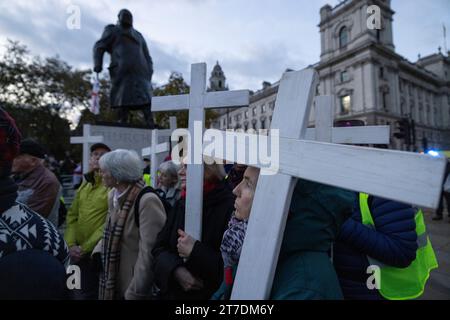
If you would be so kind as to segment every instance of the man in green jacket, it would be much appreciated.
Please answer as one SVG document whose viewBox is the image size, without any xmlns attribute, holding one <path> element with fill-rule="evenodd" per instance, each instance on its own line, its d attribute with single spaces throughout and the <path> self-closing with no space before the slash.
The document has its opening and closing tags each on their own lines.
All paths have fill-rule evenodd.
<svg viewBox="0 0 450 320">
<path fill-rule="evenodd" d="M 79 266 L 81 273 L 81 290 L 73 290 L 73 299 L 98 299 L 98 272 L 95 267 L 95 264 L 91 257 L 92 251 L 103 235 L 104 227 L 108 209 L 108 189 L 103 185 L 99 169 L 98 160 L 106 153 L 111 151 L 109 147 L 101 143 L 93 144 L 90 150 L 91 152 L 89 163 L 89 172 L 84 175 L 85 179 L 79 188 L 73 203 L 67 214 L 67 225 L 65 233 L 65 239 L 69 248 L 71 263 Z"/>
</svg>

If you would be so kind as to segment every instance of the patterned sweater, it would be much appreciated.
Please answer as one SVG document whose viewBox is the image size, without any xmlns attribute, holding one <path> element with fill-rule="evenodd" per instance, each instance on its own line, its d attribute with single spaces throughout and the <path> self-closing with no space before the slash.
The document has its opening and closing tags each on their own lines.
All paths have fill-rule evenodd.
<svg viewBox="0 0 450 320">
<path fill-rule="evenodd" d="M 25 205 L 17 202 L 11 208 L 0 214 L 0 258 L 14 252 L 29 249 L 40 249 L 48 252 L 59 260 L 62 264 L 67 265 L 69 260 L 68 249 L 64 240 L 53 225 L 48 221 Z"/>
</svg>

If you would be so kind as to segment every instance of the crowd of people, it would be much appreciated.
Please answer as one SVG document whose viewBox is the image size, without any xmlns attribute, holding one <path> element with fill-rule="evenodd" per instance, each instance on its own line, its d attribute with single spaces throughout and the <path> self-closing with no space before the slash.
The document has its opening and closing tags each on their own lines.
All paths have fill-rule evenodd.
<svg viewBox="0 0 450 320">
<path fill-rule="evenodd" d="M 133 151 L 121 149 L 113 150 L 101 142 L 90 147 L 89 171 L 79 180 L 76 195 L 68 211 L 64 233 L 60 234 L 55 216 L 58 210 L 61 187 L 54 175 L 44 166 L 45 152 L 37 142 L 22 138 L 12 118 L 0 107 L 0 299 L 11 299 L 139 300 L 143 299 L 230 300 L 260 172 L 258 168 L 234 164 L 227 173 L 224 166 L 216 163 L 204 165 L 202 234 L 200 240 L 185 232 L 186 164 L 178 166 L 168 159 L 159 166 L 157 186 L 149 186 L 148 167 L 143 171 L 142 159 Z M 409 205 L 299 179 L 294 189 L 271 292 L 270 299 L 411 299 L 422 295 L 430 271 L 438 265 L 424 226 L 422 210 Z M 68 290 L 63 272 L 69 264 L 78 266 L 81 271 L 81 287 Z M 368 283 L 367 268 L 372 265 L 379 266 L 382 283 L 374 290 Z"/>
</svg>

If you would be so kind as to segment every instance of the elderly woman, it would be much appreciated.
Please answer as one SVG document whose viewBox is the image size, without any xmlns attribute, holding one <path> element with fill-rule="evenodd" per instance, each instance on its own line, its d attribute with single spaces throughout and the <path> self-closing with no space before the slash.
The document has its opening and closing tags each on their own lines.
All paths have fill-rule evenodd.
<svg viewBox="0 0 450 320">
<path fill-rule="evenodd" d="M 159 167 L 159 171 L 160 173 L 158 187 L 157 191 L 172 207 L 176 204 L 174 203 L 179 200 L 181 196 L 181 190 L 179 186 L 179 181 L 178 172 L 179 168 L 176 164 L 171 161 L 167 161 L 162 163 Z"/>
<path fill-rule="evenodd" d="M 103 238 L 100 244 L 102 256 L 103 270 L 100 279 L 100 286 L 99 299 L 147 299 L 151 297 L 151 290 L 153 282 L 153 257 L 151 253 L 155 243 L 157 235 L 163 227 L 166 220 L 166 214 L 162 203 L 156 193 L 143 193 L 138 204 L 134 202 L 145 186 L 142 177 L 141 160 L 135 152 L 119 149 L 102 156 L 99 163 L 102 174 L 103 182 L 107 187 L 112 188 L 108 197 L 108 204 L 109 210 Z M 138 223 L 135 219 L 135 206 L 138 206 Z"/>
<path fill-rule="evenodd" d="M 225 173 L 222 165 L 218 164 L 205 165 L 204 176 L 202 234 L 201 239 L 194 239 L 188 234 L 184 232 L 185 218 L 186 172 L 185 164 L 180 168 L 179 175 L 181 180 L 182 196 L 175 204 L 162 231 L 159 235 L 153 253 L 155 257 L 155 283 L 161 289 L 161 299 L 171 299 L 202 300 L 209 299 L 212 293 L 216 291 L 222 281 L 223 273 L 223 263 L 220 251 L 221 240 L 232 212 L 234 199 L 230 189 L 225 181 Z"/>
</svg>

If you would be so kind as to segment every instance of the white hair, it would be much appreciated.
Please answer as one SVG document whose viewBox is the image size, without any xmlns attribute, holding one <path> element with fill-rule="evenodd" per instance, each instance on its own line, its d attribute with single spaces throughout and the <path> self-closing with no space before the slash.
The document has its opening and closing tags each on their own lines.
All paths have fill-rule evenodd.
<svg viewBox="0 0 450 320">
<path fill-rule="evenodd" d="M 168 175 L 176 180 L 178 180 L 178 176 L 179 166 L 174 163 L 173 161 L 169 160 L 170 161 L 166 161 L 160 164 L 159 169 L 160 172 Z"/>
<path fill-rule="evenodd" d="M 101 169 L 106 170 L 110 172 L 113 178 L 120 182 L 130 183 L 135 182 L 142 178 L 143 174 L 141 166 L 141 159 L 135 151 L 122 149 L 118 149 L 111 152 L 105 154 L 100 158 L 99 163 Z"/>
</svg>

